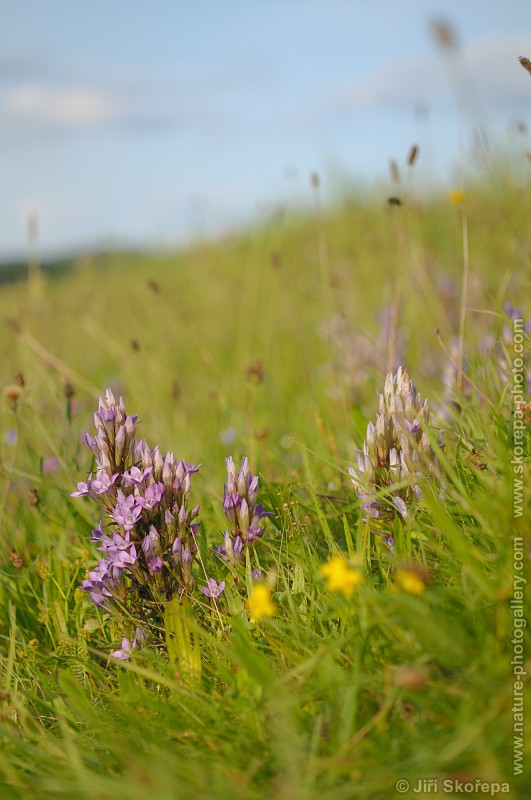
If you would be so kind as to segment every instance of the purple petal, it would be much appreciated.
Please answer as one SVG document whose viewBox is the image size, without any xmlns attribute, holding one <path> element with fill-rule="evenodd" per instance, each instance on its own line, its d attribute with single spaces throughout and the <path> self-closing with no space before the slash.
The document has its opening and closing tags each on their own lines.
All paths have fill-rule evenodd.
<svg viewBox="0 0 531 800">
<path fill-rule="evenodd" d="M 406 520 L 408 516 L 408 512 L 406 504 L 402 498 L 397 496 L 392 498 L 393 503 L 401 515 Z"/>
</svg>

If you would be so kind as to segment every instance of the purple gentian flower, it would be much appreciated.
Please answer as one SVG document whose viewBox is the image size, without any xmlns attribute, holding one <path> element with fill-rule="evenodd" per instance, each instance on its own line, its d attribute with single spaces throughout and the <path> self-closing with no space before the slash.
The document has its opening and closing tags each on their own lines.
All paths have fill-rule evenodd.
<svg viewBox="0 0 531 800">
<path fill-rule="evenodd" d="M 18 433 L 16 429 L 11 428 L 7 432 L 5 438 L 5 443 L 10 446 L 15 446 L 18 440 Z"/>
<path fill-rule="evenodd" d="M 101 495 L 107 493 L 112 487 L 119 476 L 116 472 L 111 478 L 105 470 L 98 470 L 96 477 L 92 482 L 92 488 L 96 495 Z"/>
<path fill-rule="evenodd" d="M 420 423 L 418 418 L 415 418 L 411 423 L 404 417 L 401 418 L 400 423 L 396 416 L 393 416 L 393 422 L 396 429 L 401 422 L 408 432 L 412 434 L 417 433 L 420 429 Z"/>
<path fill-rule="evenodd" d="M 139 495 L 134 497 L 137 505 L 146 510 L 152 510 L 160 503 L 165 491 L 165 487 L 163 483 L 153 483 L 145 489 L 143 497 Z"/>
<path fill-rule="evenodd" d="M 139 649 L 143 649 L 144 642 L 147 638 L 147 634 L 142 627 L 136 627 L 135 636 L 133 642 L 133 648 L 136 648 L 138 646 Z"/>
<path fill-rule="evenodd" d="M 96 542 L 101 542 L 105 534 L 103 523 L 103 520 L 101 520 L 97 528 L 92 530 L 92 535 L 89 541 Z"/>
<path fill-rule="evenodd" d="M 144 643 L 147 637 L 146 632 L 140 627 L 136 627 L 135 635 L 132 644 L 128 638 L 124 637 L 122 640 L 122 645 L 121 649 L 116 651 L 111 654 L 111 657 L 120 660 L 129 660 L 134 649 L 144 649 Z"/>
<path fill-rule="evenodd" d="M 122 644 L 121 649 L 116 651 L 111 654 L 111 657 L 120 660 L 127 660 L 131 657 L 132 647 L 130 640 L 125 636 L 122 640 Z"/>
<path fill-rule="evenodd" d="M 112 514 L 113 521 L 122 526 L 128 531 L 132 529 L 142 514 L 142 508 L 137 504 L 135 496 L 131 495 L 125 496 L 123 492 L 119 488 L 117 502 Z"/>
<path fill-rule="evenodd" d="M 224 497 L 223 506 L 225 515 L 230 524 L 234 527 L 237 525 L 237 521 L 238 509 L 242 502 L 240 496 L 235 492 L 230 492 Z"/>
<path fill-rule="evenodd" d="M 175 563 L 178 564 L 182 562 L 182 544 L 181 540 L 177 537 L 174 541 L 172 547 L 172 553 Z"/>
<path fill-rule="evenodd" d="M 104 605 L 108 599 L 112 597 L 111 593 L 104 585 L 102 581 L 95 579 L 90 579 L 90 575 L 97 575 L 93 572 L 89 574 L 89 579 L 83 580 L 82 584 L 80 588 L 85 591 L 89 592 L 89 595 L 92 601 L 95 605 L 100 607 Z"/>
<path fill-rule="evenodd" d="M 399 512 L 403 519 L 407 519 L 409 514 L 405 501 L 399 496 L 392 497 L 392 502 Z"/>
<path fill-rule="evenodd" d="M 144 471 L 140 470 L 137 466 L 132 466 L 128 472 L 124 472 L 122 476 L 125 481 L 134 485 L 140 486 L 152 472 L 153 468 L 152 466 L 148 466 Z"/>
<path fill-rule="evenodd" d="M 232 540 L 229 530 L 224 532 L 224 545 L 218 546 L 215 550 L 222 559 L 226 561 L 239 561 L 241 560 L 244 544 L 242 538 L 238 535 Z"/>
<path fill-rule="evenodd" d="M 148 560 L 148 565 L 150 572 L 156 574 L 162 571 L 163 567 L 164 567 L 164 563 L 161 557 L 158 555 L 154 556 Z"/>
<path fill-rule="evenodd" d="M 71 497 L 78 497 L 87 496 L 92 499 L 96 499 L 98 495 L 106 493 L 114 484 L 118 477 L 118 473 L 110 477 L 105 470 L 101 469 L 97 471 L 94 479 L 91 472 L 86 482 L 78 482 L 77 486 L 78 488 L 76 492 L 71 493 Z"/>
<path fill-rule="evenodd" d="M 60 459 L 56 456 L 51 455 L 44 458 L 42 462 L 42 470 L 44 474 L 51 474 L 55 472 L 60 469 L 61 465 Z"/>
<path fill-rule="evenodd" d="M 260 527 L 249 527 L 244 535 L 246 545 L 251 545 L 256 539 L 261 537 L 263 532 Z"/>
<path fill-rule="evenodd" d="M 200 587 L 201 592 L 207 597 L 213 599 L 218 599 L 224 591 L 225 586 L 225 582 L 221 581 L 219 584 L 212 578 L 207 578 L 207 586 Z"/>
<path fill-rule="evenodd" d="M 95 423 L 97 428 L 100 419 L 103 423 L 107 424 L 114 421 L 116 417 L 117 412 L 117 408 L 114 404 L 109 408 L 105 407 L 102 401 L 100 397 L 99 409 L 95 414 Z"/>
<path fill-rule="evenodd" d="M 87 482 L 77 482 L 77 491 L 71 493 L 70 497 L 95 496 L 92 492 L 92 473 L 90 473 Z"/>
<path fill-rule="evenodd" d="M 160 536 L 155 527 L 151 524 L 148 534 L 146 534 L 142 543 L 142 549 L 147 560 L 160 551 Z"/>
</svg>

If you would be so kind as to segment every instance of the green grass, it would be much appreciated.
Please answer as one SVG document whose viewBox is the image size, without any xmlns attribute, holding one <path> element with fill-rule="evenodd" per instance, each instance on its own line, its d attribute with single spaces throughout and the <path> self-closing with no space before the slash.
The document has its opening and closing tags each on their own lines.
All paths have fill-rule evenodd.
<svg viewBox="0 0 531 800">
<path fill-rule="evenodd" d="M 393 301 L 396 274 L 401 282 L 397 339 L 411 377 L 433 410 L 441 406 L 441 374 L 458 329 L 462 256 L 462 209 L 439 197 L 423 205 L 411 198 L 397 209 L 367 198 L 354 199 L 314 220 L 290 213 L 239 237 L 163 258 L 108 255 L 78 262 L 69 274 L 0 287 L 0 318 L 8 320 L 0 346 L 3 386 L 22 372 L 26 387 L 15 408 L 4 399 L 0 420 L 2 491 L 0 498 L 0 797 L 5 798 L 238 798 L 394 798 L 396 780 L 439 779 L 439 797 L 445 780 L 510 783 L 512 797 L 526 796 L 524 776 L 513 776 L 513 611 L 513 536 L 526 536 L 526 516 L 513 518 L 511 377 L 496 368 L 502 347 L 511 360 L 511 342 L 503 344 L 504 301 L 522 305 L 529 290 L 531 192 L 500 175 L 481 179 L 470 190 L 464 207 L 470 232 L 470 282 L 465 333 L 466 372 L 476 389 L 457 398 L 462 409 L 436 424 L 446 431 L 444 499 L 427 486 L 424 500 L 407 523 L 394 520 L 395 554 L 389 552 L 379 530 L 364 524 L 347 471 L 375 414 L 386 371 L 386 344 L 378 314 Z M 205 551 L 220 540 L 225 455 L 246 455 L 261 478 L 261 501 L 276 514 L 254 551 L 273 589 L 276 616 L 253 624 L 245 611 L 246 577 L 219 602 L 220 616 L 198 601 L 178 647 L 146 649 L 125 665 L 108 660 L 123 632 L 77 588 L 98 554 L 85 540 L 98 520 L 94 506 L 69 495 L 91 466 L 81 434 L 90 427 L 97 396 L 108 385 L 118 386 L 148 441 L 202 466 L 193 484 L 194 501 L 200 502 Z M 328 591 L 318 568 L 339 550 L 359 565 L 365 580 L 350 599 Z M 395 570 L 412 561 L 428 574 L 426 592 L 417 597 L 397 588 Z M 499 350 L 486 356 L 481 343 L 490 334 Z M 60 461 L 56 472 L 42 469 L 52 455 Z M 74 398 L 65 398 L 66 382 L 75 388 Z M 15 429 L 17 444 L 5 439 Z"/>
</svg>

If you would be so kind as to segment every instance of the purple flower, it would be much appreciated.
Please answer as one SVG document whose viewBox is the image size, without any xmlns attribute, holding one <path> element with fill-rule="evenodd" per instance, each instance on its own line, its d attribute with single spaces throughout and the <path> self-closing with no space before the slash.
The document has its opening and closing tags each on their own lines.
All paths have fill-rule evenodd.
<svg viewBox="0 0 531 800">
<path fill-rule="evenodd" d="M 244 535 L 245 543 L 250 546 L 256 539 L 261 537 L 263 532 L 261 528 L 257 527 L 253 528 L 249 527 Z"/>
<path fill-rule="evenodd" d="M 411 434 L 417 433 L 420 429 L 420 423 L 418 418 L 415 418 L 411 423 L 407 418 L 403 417 L 399 421 L 396 416 L 393 416 L 393 422 L 395 429 L 399 428 L 400 422 L 406 430 Z"/>
<path fill-rule="evenodd" d="M 257 504 L 254 509 L 253 516 L 251 522 L 251 527 L 255 527 L 261 519 L 274 516 L 274 512 L 266 512 L 261 504 Z"/>
<path fill-rule="evenodd" d="M 111 592 L 100 582 L 93 581 L 89 579 L 82 582 L 81 589 L 88 592 L 92 601 L 95 605 L 100 607 L 104 605 L 108 599 L 112 597 Z"/>
<path fill-rule="evenodd" d="M 77 491 L 74 492 L 69 496 L 74 497 L 90 496 L 94 499 L 95 493 L 92 492 L 92 474 L 91 472 L 86 482 L 77 482 Z"/>
<path fill-rule="evenodd" d="M 207 586 L 200 587 L 201 592 L 207 597 L 213 599 L 218 599 L 224 591 L 225 586 L 225 582 L 221 581 L 219 584 L 212 578 L 207 578 Z"/>
<path fill-rule="evenodd" d="M 233 427 L 228 427 L 228 428 L 221 430 L 218 435 L 220 440 L 223 444 L 228 445 L 232 444 L 235 440 L 237 436 L 237 432 Z"/>
<path fill-rule="evenodd" d="M 10 446 L 16 445 L 18 438 L 18 433 L 16 429 L 11 428 L 7 432 L 5 438 L 5 443 Z"/>
<path fill-rule="evenodd" d="M 224 533 L 224 545 L 218 546 L 215 550 L 222 559 L 229 562 L 234 561 L 238 562 L 241 561 L 244 544 L 242 538 L 238 535 L 233 539 L 231 538 L 230 531 L 226 530 Z"/>
<path fill-rule="evenodd" d="M 174 541 L 172 548 L 172 553 L 175 563 L 177 564 L 181 563 L 182 559 L 182 544 L 181 540 L 177 537 Z"/>
<path fill-rule="evenodd" d="M 255 539 L 260 537 L 262 533 L 259 523 L 262 518 L 272 516 L 272 512 L 265 512 L 262 505 L 256 503 L 258 492 L 258 477 L 251 474 L 247 457 L 243 458 L 239 473 L 232 457 L 228 457 L 226 461 L 227 479 L 225 484 L 223 506 L 224 512 L 233 533 L 241 537 L 246 545 L 251 545 Z M 230 557 L 226 544 L 225 548 L 217 549 L 222 556 L 222 549 L 226 550 L 226 555 Z"/>
<path fill-rule="evenodd" d="M 250 505 L 254 505 L 256 502 L 258 491 L 258 476 L 253 476 L 249 482 L 248 493 L 247 491 Z"/>
<path fill-rule="evenodd" d="M 155 527 L 151 524 L 148 534 L 144 538 L 142 545 L 142 549 L 147 560 L 147 561 L 160 551 L 160 536 Z"/>
<path fill-rule="evenodd" d="M 154 556 L 148 560 L 148 565 L 150 572 L 155 574 L 161 572 L 164 566 L 164 563 L 161 557 L 158 555 Z"/>
<path fill-rule="evenodd" d="M 117 533 L 113 533 L 112 538 L 103 539 L 99 549 L 105 552 L 110 573 L 114 579 L 120 578 L 120 571 L 127 568 L 135 568 L 137 560 L 137 553 L 135 545 L 131 542 L 129 532 L 126 532 L 125 537 Z"/>
<path fill-rule="evenodd" d="M 122 640 L 122 645 L 120 649 L 112 653 L 110 657 L 120 660 L 127 660 L 131 657 L 132 647 L 130 640 L 125 636 Z"/>
<path fill-rule="evenodd" d="M 116 419 L 117 411 L 115 404 L 114 397 L 112 397 L 112 403 L 110 407 L 106 407 L 101 397 L 99 403 L 99 408 L 97 412 L 95 412 L 95 423 L 97 427 L 100 419 L 104 423 L 108 424 L 112 422 Z"/>
<path fill-rule="evenodd" d="M 121 549 L 115 552 L 110 563 L 113 569 L 113 576 L 115 574 L 114 570 L 120 570 L 135 566 L 137 561 L 137 554 L 135 545 L 134 544 L 128 549 Z"/>
<path fill-rule="evenodd" d="M 408 519 L 408 510 L 405 502 L 402 498 L 398 496 L 392 497 L 392 502 L 399 512 L 403 519 Z"/>
<path fill-rule="evenodd" d="M 77 486 L 78 488 L 76 492 L 71 493 L 72 497 L 88 496 L 92 499 L 97 499 L 98 495 L 104 494 L 108 492 L 118 478 L 118 472 L 111 477 L 105 470 L 101 469 L 97 471 L 94 479 L 91 472 L 86 482 L 78 482 Z"/>
<path fill-rule="evenodd" d="M 101 559 L 96 569 L 88 573 L 88 578 L 83 581 L 80 588 L 85 591 L 89 592 L 92 601 L 98 606 L 103 606 L 112 596 L 110 590 L 116 584 L 109 572 L 110 562 L 106 559 Z"/>
<path fill-rule="evenodd" d="M 48 456 L 43 459 L 42 466 L 42 470 L 44 474 L 51 474 L 55 472 L 60 469 L 61 463 L 57 456 Z"/>
<path fill-rule="evenodd" d="M 136 466 L 132 466 L 129 472 L 124 472 L 122 477 L 125 481 L 134 485 L 139 486 L 143 484 L 146 479 L 150 476 L 153 469 L 152 465 L 148 467 L 143 471 Z"/>
<path fill-rule="evenodd" d="M 137 415 L 127 416 L 123 397 L 117 403 L 112 392 L 108 389 L 100 400 L 94 417 L 95 435 L 86 434 L 86 441 L 96 460 L 96 472 L 90 474 L 85 482 L 80 482 L 72 496 L 87 496 L 96 501 L 105 516 L 89 537 L 103 554 L 98 565 L 87 577 L 82 586 L 96 604 L 117 612 L 116 601 L 138 616 L 144 602 L 150 609 L 159 604 L 161 584 L 169 596 L 173 593 L 192 592 L 194 584 L 192 570 L 198 547 L 197 541 L 199 505 L 188 504 L 192 475 L 199 470 L 199 466 L 175 459 L 172 451 L 163 456 L 158 446 L 151 449 L 144 439 L 135 440 Z M 137 634 L 132 642 L 126 637 L 122 642 L 122 647 L 112 655 L 116 658 L 126 660 L 144 635 L 137 630 Z M 236 553 L 244 546 L 240 538 L 236 544 Z M 221 592 L 223 587 L 216 584 L 211 590 Z M 156 578 L 157 573 L 161 573 L 162 581 Z M 172 556 L 176 569 L 171 565 Z"/>
<path fill-rule="evenodd" d="M 135 636 L 133 642 L 133 648 L 139 647 L 139 649 L 143 649 L 144 642 L 147 638 L 147 634 L 142 627 L 136 627 Z"/>
<path fill-rule="evenodd" d="M 146 510 L 152 510 L 159 504 L 165 492 L 165 487 L 163 483 L 153 483 L 145 489 L 143 498 L 141 495 L 135 496 L 137 505 Z"/>
<path fill-rule="evenodd" d="M 95 478 L 92 483 L 92 489 L 98 496 L 107 493 L 113 486 L 119 475 L 117 472 L 111 478 L 105 470 L 99 470 Z"/>
<path fill-rule="evenodd" d="M 97 528 L 92 530 L 92 535 L 89 541 L 96 542 L 101 542 L 105 534 L 103 524 L 103 520 L 101 520 Z"/>
<path fill-rule="evenodd" d="M 112 657 L 118 660 L 129 660 L 134 649 L 144 649 L 144 641 L 146 640 L 147 636 L 146 632 L 141 628 L 137 627 L 135 632 L 135 636 L 132 643 L 130 641 L 127 637 L 123 637 L 121 645 L 121 649 L 116 651 L 111 654 Z"/>
<path fill-rule="evenodd" d="M 131 495 L 126 496 L 119 488 L 117 502 L 112 514 L 113 521 L 122 526 L 128 531 L 132 529 L 142 514 L 142 507 L 137 504 L 135 496 Z"/>
<path fill-rule="evenodd" d="M 225 515 L 228 521 L 233 527 L 237 525 L 237 510 L 241 502 L 240 496 L 235 492 L 229 492 L 224 499 L 223 506 Z"/>
</svg>

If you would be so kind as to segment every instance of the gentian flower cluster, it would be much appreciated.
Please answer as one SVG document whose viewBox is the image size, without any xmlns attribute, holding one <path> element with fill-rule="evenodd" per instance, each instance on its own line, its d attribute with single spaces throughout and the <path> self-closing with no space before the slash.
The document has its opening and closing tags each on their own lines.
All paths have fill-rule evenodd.
<svg viewBox="0 0 531 800">
<path fill-rule="evenodd" d="M 518 308 L 507 302 L 504 306 L 505 320 L 500 332 L 489 331 L 481 340 L 478 347 L 479 363 L 474 371 L 476 385 L 489 380 L 489 366 L 494 368 L 502 382 L 512 381 L 511 374 L 512 364 L 508 355 L 513 345 L 514 323 L 519 319 L 521 334 L 529 336 L 531 332 L 531 317 L 526 317 L 522 308 Z M 482 404 L 482 394 L 466 376 L 469 366 L 465 358 L 463 362 L 465 377 L 458 392 L 457 381 L 458 340 L 451 345 L 450 357 L 444 367 L 442 374 L 444 390 L 443 405 L 438 411 L 438 416 L 444 420 L 451 418 L 450 409 L 460 413 L 463 399 L 473 399 L 477 404 Z M 523 352 L 525 382 L 521 389 L 529 395 L 531 391 L 531 359 Z"/>
<path fill-rule="evenodd" d="M 383 394 L 379 395 L 379 411 L 375 423 L 369 422 L 362 452 L 358 452 L 358 468 L 349 467 L 349 472 L 367 518 L 384 518 L 392 516 L 395 509 L 402 517 L 407 518 L 409 504 L 423 497 L 418 481 L 424 476 L 440 477 L 438 462 L 425 429 L 429 422 L 429 406 L 427 400 L 422 401 L 406 370 L 400 366 L 395 374 L 389 373 L 386 378 Z M 375 498 L 374 494 L 388 488 L 392 505 L 385 497 Z M 443 446 L 442 431 L 438 439 L 439 446 Z"/>
<path fill-rule="evenodd" d="M 200 468 L 178 460 L 169 452 L 163 456 L 159 448 L 150 449 L 144 439 L 136 440 L 137 415 L 128 416 L 122 397 L 117 404 L 111 391 L 107 390 L 94 416 L 96 436 L 86 435 L 86 440 L 95 457 L 96 473 L 90 474 L 86 483 L 80 482 L 74 497 L 87 496 L 98 503 L 106 517 L 92 533 L 91 541 L 97 542 L 103 555 L 96 569 L 90 573 L 82 585 L 96 605 L 111 606 L 132 596 L 161 602 L 193 589 L 192 562 L 198 548 L 196 540 L 198 524 L 199 505 L 189 508 L 192 475 Z"/>
<path fill-rule="evenodd" d="M 260 524 L 262 519 L 272 515 L 271 512 L 266 512 L 261 504 L 257 504 L 258 488 L 258 476 L 251 475 L 247 457 L 242 458 L 241 470 L 237 471 L 233 458 L 229 456 L 226 460 L 227 479 L 224 490 L 224 512 L 230 527 L 224 531 L 224 544 L 216 549 L 218 553 L 228 563 L 241 562 L 243 558 L 245 549 L 251 547 L 256 539 L 262 536 L 263 530 Z"/>
<path fill-rule="evenodd" d="M 158 446 L 151 449 L 144 439 L 136 439 L 137 415 L 128 416 L 122 398 L 117 402 L 108 388 L 94 416 L 96 435 L 86 434 L 86 441 L 95 456 L 95 471 L 89 475 L 87 481 L 79 483 L 72 497 L 88 497 L 100 506 L 103 517 L 89 540 L 96 543 L 102 555 L 96 568 L 89 572 L 82 585 L 96 605 L 123 619 L 126 611 L 132 618 L 144 620 L 146 630 L 160 628 L 163 622 L 165 604 L 177 597 L 183 600 L 193 594 L 196 580 L 193 573 L 194 559 L 198 551 L 199 503 L 192 506 L 190 501 L 192 477 L 200 468 L 177 458 L 170 451 L 164 456 Z M 240 561 L 244 549 L 262 534 L 260 519 L 269 516 L 257 502 L 258 477 L 251 475 L 247 459 L 243 458 L 241 470 L 237 472 L 232 458 L 228 458 L 223 507 L 231 528 L 225 532 L 225 546 L 216 549 L 226 562 Z M 143 647 L 147 634 L 145 628 L 137 627 L 133 641 L 123 638 L 121 649 L 112 654 L 117 659 L 128 659 L 134 649 Z M 225 582 L 206 576 L 203 568 L 204 586 L 199 587 L 203 596 L 215 602 L 225 590 Z"/>
</svg>

